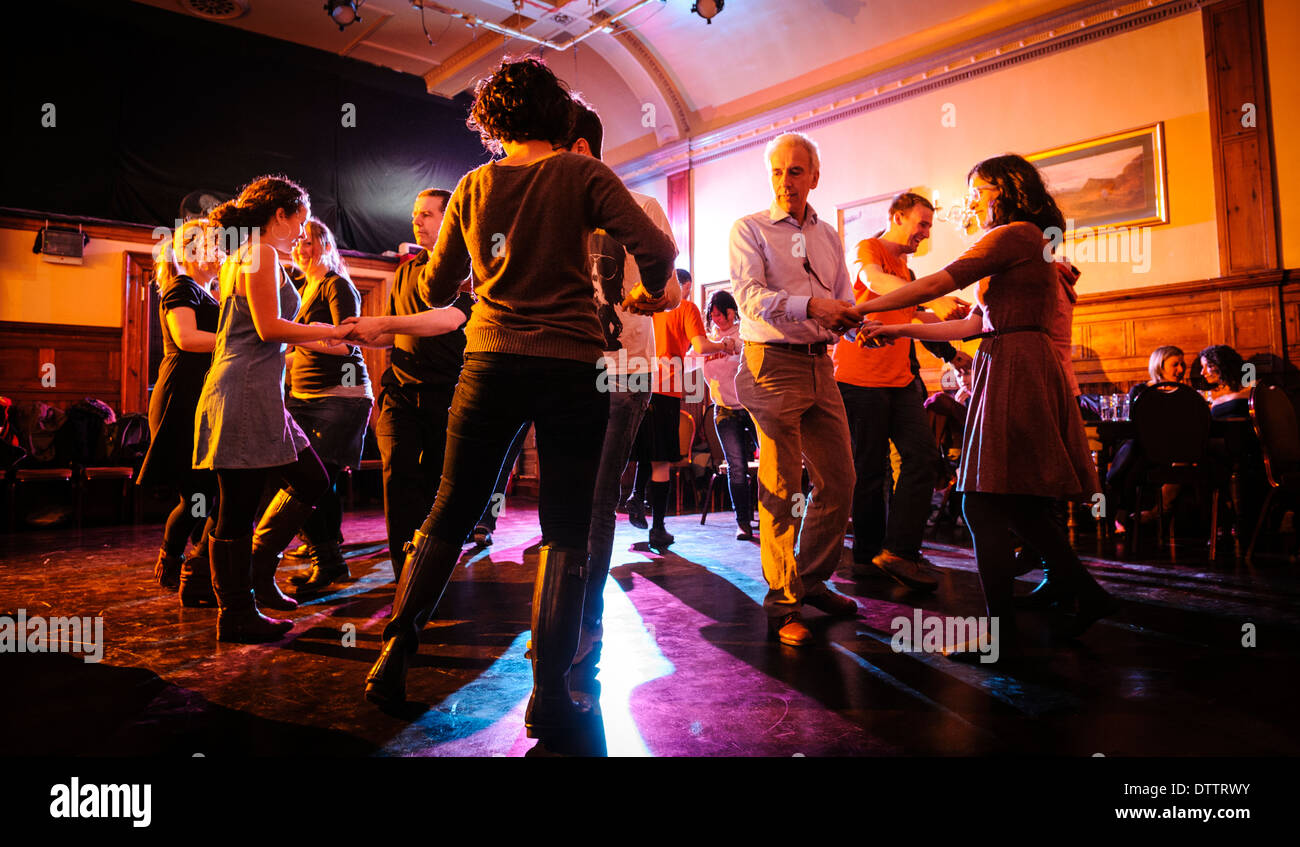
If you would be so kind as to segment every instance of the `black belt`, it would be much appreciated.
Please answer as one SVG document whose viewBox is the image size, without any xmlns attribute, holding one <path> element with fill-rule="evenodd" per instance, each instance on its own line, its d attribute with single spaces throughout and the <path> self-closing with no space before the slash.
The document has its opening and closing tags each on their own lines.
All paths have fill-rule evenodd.
<svg viewBox="0 0 1300 847">
<path fill-rule="evenodd" d="M 1045 328 L 1037 325 L 1018 325 L 969 336 L 960 340 L 967 341 L 980 339 L 995 338 L 1009 334 L 1023 332 L 1038 332 L 1050 335 L 1049 331 Z"/>
<path fill-rule="evenodd" d="M 777 342 L 751 342 L 747 341 L 744 343 L 764 347 L 773 348 L 792 352 L 796 352 L 811 356 L 818 356 L 827 354 L 828 342 L 821 342 L 806 344 L 797 344 Z"/>
</svg>

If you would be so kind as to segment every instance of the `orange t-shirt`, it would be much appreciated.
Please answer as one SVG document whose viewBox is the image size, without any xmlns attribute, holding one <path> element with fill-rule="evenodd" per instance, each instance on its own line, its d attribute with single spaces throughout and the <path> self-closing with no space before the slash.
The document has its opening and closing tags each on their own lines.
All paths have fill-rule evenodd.
<svg viewBox="0 0 1300 847">
<path fill-rule="evenodd" d="M 684 300 L 676 308 L 668 312 L 655 313 L 653 317 L 656 352 L 659 361 L 657 369 L 658 377 L 654 393 L 682 398 L 685 384 L 685 373 L 682 357 L 690 348 L 693 337 L 706 335 L 701 312 L 692 301 Z"/>
<path fill-rule="evenodd" d="M 844 338 L 834 346 L 833 353 L 836 381 L 861 387 L 902 387 L 911 383 L 914 377 L 911 369 L 909 353 L 910 339 L 895 339 L 881 348 L 865 348 Z M 868 265 L 880 265 L 885 272 L 905 280 L 912 278 L 904 258 L 895 255 L 877 237 L 858 242 L 855 269 L 859 272 Z M 910 323 L 916 314 L 916 307 L 912 306 L 880 313 L 868 313 L 867 318 L 889 324 Z M 855 301 L 860 304 L 880 296 L 866 287 L 858 277 L 854 278 Z"/>
</svg>

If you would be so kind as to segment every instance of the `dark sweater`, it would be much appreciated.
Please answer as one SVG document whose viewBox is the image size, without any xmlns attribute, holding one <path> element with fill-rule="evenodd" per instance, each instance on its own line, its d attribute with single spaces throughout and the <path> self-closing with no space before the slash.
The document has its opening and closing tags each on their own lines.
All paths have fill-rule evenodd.
<svg viewBox="0 0 1300 847">
<path fill-rule="evenodd" d="M 463 362 L 466 340 L 464 330 L 458 329 L 438 336 L 420 337 L 403 334 L 395 335 L 389 368 L 384 372 L 381 382 L 386 387 L 397 385 L 405 387 L 444 386 L 457 384 Z M 434 308 L 421 298 L 416 283 L 420 271 L 427 263 L 429 253 L 425 251 L 399 266 L 395 275 L 386 314 L 392 316 L 414 315 Z M 460 293 L 451 305 L 461 310 L 468 320 L 472 310 L 473 300 L 469 294 Z"/>
<path fill-rule="evenodd" d="M 418 289 L 423 300 L 437 307 L 449 303 L 472 266 L 478 299 L 466 328 L 467 352 L 496 352 L 596 363 L 603 351 L 604 337 L 595 309 L 587 248 L 588 233 L 603 228 L 635 257 L 643 281 L 652 294 L 661 293 L 677 253 L 671 239 L 653 224 L 609 167 L 590 157 L 563 152 L 526 165 L 485 164 L 465 175 L 449 199 L 437 246 L 418 278 Z"/>
</svg>

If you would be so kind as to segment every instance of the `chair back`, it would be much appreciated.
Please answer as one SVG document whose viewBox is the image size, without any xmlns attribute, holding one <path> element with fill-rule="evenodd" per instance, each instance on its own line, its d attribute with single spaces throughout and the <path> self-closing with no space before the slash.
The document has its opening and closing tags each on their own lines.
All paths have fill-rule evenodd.
<svg viewBox="0 0 1300 847">
<path fill-rule="evenodd" d="M 1277 386 L 1256 386 L 1252 389 L 1249 405 L 1252 424 L 1259 439 L 1270 484 L 1275 487 L 1280 486 L 1283 473 L 1290 472 L 1300 469 L 1300 431 L 1294 406 L 1285 393 Z"/>
<path fill-rule="evenodd" d="M 1155 465 L 1165 466 L 1197 464 L 1202 461 L 1208 440 L 1211 418 L 1208 404 L 1196 391 L 1181 383 L 1161 382 L 1149 387 L 1139 395 L 1131 409 L 1131 419 L 1137 431 L 1137 441 L 1148 459 Z"/>
<path fill-rule="evenodd" d="M 683 457 L 683 461 L 689 463 L 691 459 L 691 453 L 695 432 L 695 422 L 690 413 L 685 410 L 679 410 L 679 452 Z"/>
</svg>

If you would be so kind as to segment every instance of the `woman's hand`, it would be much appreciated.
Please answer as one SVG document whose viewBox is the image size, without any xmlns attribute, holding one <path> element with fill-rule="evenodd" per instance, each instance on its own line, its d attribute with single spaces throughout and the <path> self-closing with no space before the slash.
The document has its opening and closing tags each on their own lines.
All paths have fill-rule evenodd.
<svg viewBox="0 0 1300 847">
<path fill-rule="evenodd" d="M 857 336 L 857 342 L 861 347 L 876 348 L 884 346 L 899 336 L 898 331 L 899 325 L 886 325 L 879 321 L 865 321 Z"/>
</svg>

